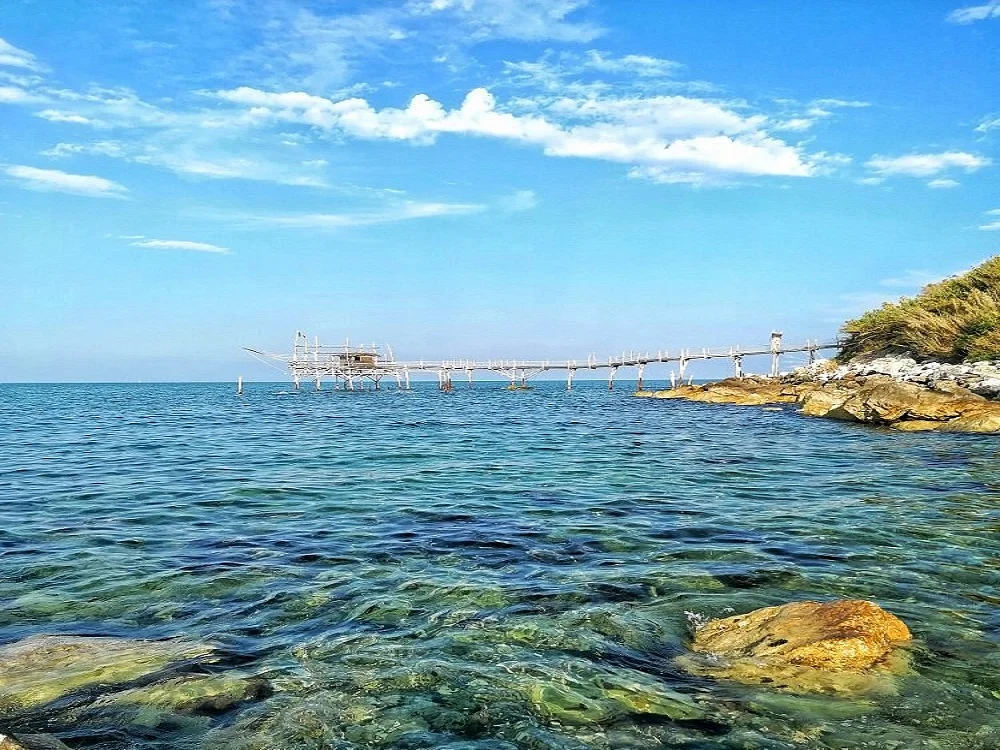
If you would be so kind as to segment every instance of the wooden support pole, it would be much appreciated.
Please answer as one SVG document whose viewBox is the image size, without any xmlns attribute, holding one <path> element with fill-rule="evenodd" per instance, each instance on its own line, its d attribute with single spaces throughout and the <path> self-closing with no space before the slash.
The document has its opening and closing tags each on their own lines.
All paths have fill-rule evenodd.
<svg viewBox="0 0 1000 750">
<path fill-rule="evenodd" d="M 774 331 L 771 334 L 770 346 L 771 356 L 771 370 L 770 375 L 773 379 L 778 376 L 780 372 L 780 355 L 782 347 L 782 332 Z"/>
</svg>

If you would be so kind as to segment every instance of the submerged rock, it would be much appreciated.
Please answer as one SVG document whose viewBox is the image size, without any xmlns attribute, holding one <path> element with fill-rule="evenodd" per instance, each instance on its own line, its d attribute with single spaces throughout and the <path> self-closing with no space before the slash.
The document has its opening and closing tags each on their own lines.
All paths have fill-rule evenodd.
<svg viewBox="0 0 1000 750">
<path fill-rule="evenodd" d="M 677 720 L 689 720 L 702 718 L 705 712 L 701 708 L 692 698 L 662 686 L 645 681 L 610 678 L 606 678 L 603 687 L 605 694 L 630 714 L 661 716 Z"/>
<path fill-rule="evenodd" d="M 911 640 L 911 634 L 903 622 L 874 603 L 862 600 L 841 600 L 827 603 L 807 601 L 760 609 L 749 613 L 708 622 L 696 631 L 692 647 L 695 655 L 680 658 L 683 666 L 692 673 L 755 684 L 763 684 L 795 692 L 859 692 L 878 687 L 880 675 L 905 667 L 905 659 L 894 658 L 896 645 Z"/>
<path fill-rule="evenodd" d="M 169 710 L 182 713 L 222 711 L 236 704 L 261 695 L 266 689 L 266 682 L 261 679 L 251 679 L 222 674 L 218 675 L 184 675 L 161 682 L 116 693 L 99 699 L 94 705 L 111 705 L 149 707 Z"/>
<path fill-rule="evenodd" d="M 86 688 L 127 683 L 156 673 L 170 666 L 187 660 L 208 658 L 213 650 L 206 645 L 179 641 L 149 641 L 96 637 L 66 636 L 45 636 L 31 637 L 0 648 L 0 715 L 40 706 Z"/>
<path fill-rule="evenodd" d="M 589 724 L 602 722 L 613 715 L 611 708 L 600 701 L 591 698 L 567 686 L 554 683 L 536 683 L 528 686 L 527 694 L 534 708 L 542 716 L 570 724 Z"/>
<path fill-rule="evenodd" d="M 50 735 L 28 734 L 20 735 L 15 739 L 14 737 L 0 733 L 0 750 L 70 750 L 70 748 L 55 737 Z"/>
</svg>

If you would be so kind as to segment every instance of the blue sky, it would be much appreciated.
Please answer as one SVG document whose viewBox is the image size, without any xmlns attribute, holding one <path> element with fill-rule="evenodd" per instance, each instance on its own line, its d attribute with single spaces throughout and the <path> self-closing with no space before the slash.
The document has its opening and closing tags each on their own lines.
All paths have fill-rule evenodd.
<svg viewBox="0 0 1000 750">
<path fill-rule="evenodd" d="M 269 376 L 238 348 L 288 349 L 296 328 L 327 339 L 390 342 L 400 357 L 574 357 L 634 350 L 762 343 L 776 326 L 792 341 L 831 337 L 845 317 L 1000 252 L 1000 3 L 891 0 L 846 3 L 565 0 L 256 0 L 104 1 L 6 0 L 0 22 L 0 380 L 179 380 Z"/>
</svg>

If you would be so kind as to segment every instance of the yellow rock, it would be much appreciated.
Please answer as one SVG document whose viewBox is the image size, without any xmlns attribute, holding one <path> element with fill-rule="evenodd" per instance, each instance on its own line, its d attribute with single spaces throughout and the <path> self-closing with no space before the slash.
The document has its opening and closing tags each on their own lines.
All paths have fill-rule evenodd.
<svg viewBox="0 0 1000 750">
<path fill-rule="evenodd" d="M 861 600 L 841 600 L 827 603 L 807 601 L 760 609 L 749 613 L 709 622 L 696 632 L 692 646 L 694 655 L 681 659 L 682 666 L 696 674 L 770 686 L 795 692 L 860 692 L 879 687 L 887 673 L 905 670 L 905 655 L 894 652 L 897 645 L 912 638 L 904 622 L 873 603 Z"/>
</svg>

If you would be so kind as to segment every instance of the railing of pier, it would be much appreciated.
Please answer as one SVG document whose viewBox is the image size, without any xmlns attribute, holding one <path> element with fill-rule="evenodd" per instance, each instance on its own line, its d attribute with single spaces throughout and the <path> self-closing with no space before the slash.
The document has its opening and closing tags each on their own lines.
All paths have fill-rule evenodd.
<svg viewBox="0 0 1000 750">
<path fill-rule="evenodd" d="M 811 364 L 815 359 L 817 352 L 840 348 L 840 342 L 807 341 L 800 345 L 784 345 L 781 332 L 773 332 L 767 346 L 711 348 L 647 351 L 626 351 L 602 359 L 593 354 L 582 360 L 512 359 L 466 359 L 399 361 L 393 360 L 390 347 L 387 358 L 378 358 L 376 345 L 364 349 L 345 346 L 335 347 L 321 346 L 317 339 L 313 345 L 303 333 L 297 333 L 292 355 L 275 355 L 250 349 L 245 350 L 259 358 L 283 363 L 291 373 L 296 389 L 301 380 L 312 380 L 319 390 L 323 377 L 329 377 L 353 390 L 356 382 L 371 381 L 377 389 L 382 378 L 393 377 L 401 387 L 409 387 L 411 372 L 436 372 L 441 390 L 452 390 L 455 373 L 464 373 L 471 386 L 475 372 L 494 372 L 510 381 L 511 387 L 527 387 L 527 381 L 543 372 L 566 371 L 567 388 L 572 388 L 574 376 L 580 370 L 606 370 L 608 374 L 608 388 L 613 389 L 616 375 L 621 368 L 635 368 L 637 389 L 643 389 L 645 367 L 661 363 L 676 363 L 677 371 L 671 371 L 671 384 L 693 382 L 687 369 L 690 362 L 700 360 L 731 359 L 737 377 L 744 377 L 743 362 L 745 357 L 770 356 L 770 376 L 779 375 L 781 356 L 789 354 L 806 353 Z M 363 365 L 345 364 L 341 357 L 347 351 L 375 356 L 372 361 Z"/>
</svg>

